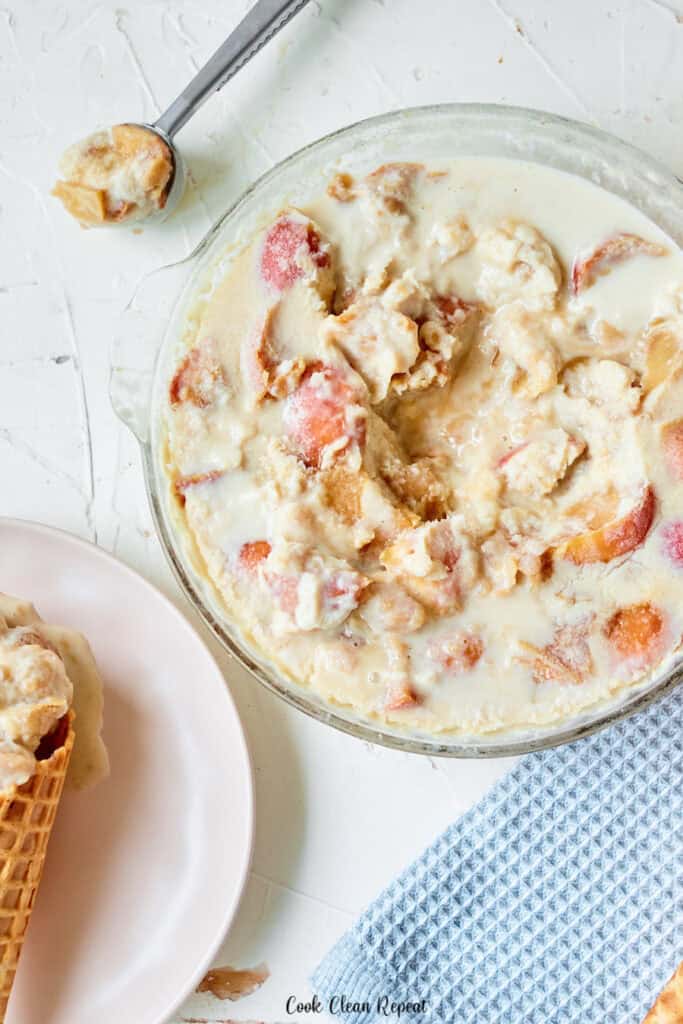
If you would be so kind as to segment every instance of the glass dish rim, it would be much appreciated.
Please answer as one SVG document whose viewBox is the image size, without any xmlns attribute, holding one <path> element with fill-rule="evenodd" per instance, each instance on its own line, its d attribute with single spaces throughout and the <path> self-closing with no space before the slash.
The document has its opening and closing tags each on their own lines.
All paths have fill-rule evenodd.
<svg viewBox="0 0 683 1024">
<path fill-rule="evenodd" d="M 140 441 L 146 490 L 155 528 L 167 561 L 183 592 L 217 640 L 256 680 L 291 706 L 318 721 L 367 742 L 408 753 L 465 759 L 517 756 L 555 747 L 586 737 L 639 711 L 674 690 L 683 680 L 683 663 L 675 664 L 658 679 L 645 686 L 623 691 L 622 698 L 615 706 L 605 701 L 572 719 L 565 726 L 513 731 L 506 734 L 493 733 L 461 742 L 442 742 L 438 733 L 432 735 L 386 730 L 379 723 L 345 716 L 343 709 L 327 702 L 316 703 L 316 695 L 283 674 L 252 659 L 248 646 L 231 635 L 212 611 L 186 571 L 167 523 L 157 483 L 157 472 L 150 437 Z M 287 169 L 328 144 L 359 132 L 420 118 L 458 116 L 472 119 L 521 121 L 539 128 L 549 125 L 556 129 L 563 127 L 582 137 L 584 142 L 593 140 L 662 179 L 671 187 L 680 191 L 680 207 L 683 216 L 683 183 L 666 166 L 634 146 L 600 129 L 566 117 L 531 108 L 487 103 L 440 103 L 399 109 L 354 122 L 315 139 L 275 164 L 239 194 L 182 263 L 193 262 L 208 249 L 222 228 L 255 193 L 262 190 Z M 180 304 L 199 271 L 197 267 L 175 300 Z M 168 323 L 157 353 L 156 377 L 159 357 L 166 347 Z"/>
</svg>

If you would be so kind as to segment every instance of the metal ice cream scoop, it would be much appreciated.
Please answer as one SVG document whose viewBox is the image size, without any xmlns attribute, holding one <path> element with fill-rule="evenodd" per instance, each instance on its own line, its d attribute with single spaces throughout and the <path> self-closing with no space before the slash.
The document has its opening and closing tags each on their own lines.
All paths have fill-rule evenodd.
<svg viewBox="0 0 683 1024">
<path fill-rule="evenodd" d="M 196 112 L 213 92 L 218 91 L 230 79 L 307 4 L 309 0 L 258 0 L 244 18 L 162 115 L 153 124 L 142 127 L 151 128 L 169 147 L 173 160 L 173 174 L 169 193 L 163 215 L 168 216 L 177 205 L 183 193 L 185 184 L 185 169 L 183 159 L 173 140 L 176 134 Z"/>
<path fill-rule="evenodd" d="M 244 18 L 162 115 L 152 124 L 127 123 L 156 134 L 168 148 L 172 159 L 172 169 L 166 199 L 162 209 L 153 210 L 148 216 L 157 220 L 166 218 L 177 206 L 183 194 L 186 176 L 184 161 L 174 142 L 175 135 L 202 105 L 211 93 L 219 90 L 231 78 L 307 4 L 308 0 L 257 0 Z M 114 219 L 108 223 L 126 223 Z"/>
</svg>

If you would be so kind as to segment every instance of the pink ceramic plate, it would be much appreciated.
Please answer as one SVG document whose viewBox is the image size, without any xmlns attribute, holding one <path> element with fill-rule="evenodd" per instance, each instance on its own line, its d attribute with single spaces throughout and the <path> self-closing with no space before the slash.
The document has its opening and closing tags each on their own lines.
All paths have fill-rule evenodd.
<svg viewBox="0 0 683 1024">
<path fill-rule="evenodd" d="M 201 978 L 235 913 L 248 870 L 253 832 L 252 780 L 249 759 L 239 718 L 220 670 L 196 633 L 172 604 L 142 578 L 94 546 L 41 525 L 0 518 L 0 590 L 32 600 L 46 620 L 80 629 L 89 638 L 105 682 L 105 737 L 111 760 L 111 777 L 88 793 L 65 792 L 50 844 L 46 868 L 13 991 L 7 1024 L 161 1024 Z"/>
</svg>

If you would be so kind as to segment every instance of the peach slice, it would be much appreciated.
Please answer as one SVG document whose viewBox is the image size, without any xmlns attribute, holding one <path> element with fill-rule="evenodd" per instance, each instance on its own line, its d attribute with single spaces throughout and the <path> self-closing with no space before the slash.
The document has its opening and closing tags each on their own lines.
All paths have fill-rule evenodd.
<svg viewBox="0 0 683 1024">
<path fill-rule="evenodd" d="M 665 462 L 672 476 L 677 480 L 683 480 L 683 418 L 665 423 L 661 429 L 661 439 Z"/>
<path fill-rule="evenodd" d="M 663 541 L 663 546 L 665 554 L 676 568 L 683 568 L 683 520 L 676 520 L 663 525 L 661 533 Z"/>
<path fill-rule="evenodd" d="M 592 620 L 591 616 L 581 622 L 557 627 L 551 642 L 542 648 L 538 648 L 530 644 L 522 643 L 521 647 L 532 655 L 530 659 L 533 667 L 533 680 L 538 684 L 551 681 L 570 684 L 581 684 L 593 669 L 593 662 L 588 639 L 589 630 Z"/>
<path fill-rule="evenodd" d="M 332 445 L 341 451 L 354 441 L 361 447 L 365 440 L 365 412 L 357 400 L 357 394 L 339 369 L 317 362 L 309 365 L 303 375 L 298 387 L 286 400 L 283 420 L 286 433 L 293 442 L 298 455 L 307 466 L 316 468 L 320 466 L 325 449 Z"/>
<path fill-rule="evenodd" d="M 177 478 L 174 484 L 174 491 L 181 504 L 185 505 L 185 498 L 187 491 L 197 486 L 204 484 L 211 483 L 221 478 L 224 474 L 225 470 L 211 470 L 205 472 L 188 475 Z"/>
<path fill-rule="evenodd" d="M 613 652 L 621 659 L 635 660 L 644 663 L 651 663 L 660 652 L 665 634 L 665 617 L 661 610 L 647 602 L 626 607 L 615 612 L 605 624 L 604 633 Z"/>
<path fill-rule="evenodd" d="M 266 234 L 260 256 L 260 269 L 263 280 L 276 292 L 286 291 L 300 278 L 306 276 L 308 263 L 312 271 L 327 268 L 331 265 L 330 247 L 322 243 L 320 235 L 311 222 L 285 215 L 277 220 L 270 228 Z"/>
<path fill-rule="evenodd" d="M 421 703 L 420 698 L 408 683 L 402 683 L 398 686 L 394 687 L 389 687 L 385 698 L 384 711 L 398 711 L 416 707 Z"/>
<path fill-rule="evenodd" d="M 577 295 L 594 284 L 597 277 L 606 273 L 613 267 L 637 255 L 644 255 L 652 257 L 661 257 L 667 255 L 667 249 L 661 245 L 648 241 L 637 235 L 630 233 L 621 233 L 607 239 L 596 247 L 589 255 L 577 258 L 572 266 L 571 285 L 573 294 Z"/>
<path fill-rule="evenodd" d="M 679 339 L 672 331 L 662 325 L 648 332 L 646 340 L 646 363 L 642 381 L 643 391 L 648 393 L 660 384 L 676 375 L 683 363 L 683 348 Z"/>
<path fill-rule="evenodd" d="M 277 303 L 269 309 L 255 332 L 247 336 L 241 346 L 240 359 L 242 372 L 248 389 L 257 405 L 267 397 L 274 398 L 284 398 L 295 389 L 306 369 L 304 358 L 282 359 L 276 351 L 274 336 L 274 322 L 277 310 Z"/>
<path fill-rule="evenodd" d="M 169 399 L 172 406 L 188 402 L 200 408 L 206 407 L 214 401 L 220 388 L 225 384 L 224 371 L 218 358 L 213 340 L 205 338 L 201 341 L 187 354 L 178 367 L 169 387 Z"/>
<path fill-rule="evenodd" d="M 558 547 L 555 553 L 560 557 L 579 565 L 601 562 L 606 563 L 635 549 L 643 542 L 649 531 L 655 514 L 656 502 L 655 492 L 651 486 L 646 486 L 638 503 L 631 511 L 621 518 L 590 532 L 577 535 Z"/>
</svg>

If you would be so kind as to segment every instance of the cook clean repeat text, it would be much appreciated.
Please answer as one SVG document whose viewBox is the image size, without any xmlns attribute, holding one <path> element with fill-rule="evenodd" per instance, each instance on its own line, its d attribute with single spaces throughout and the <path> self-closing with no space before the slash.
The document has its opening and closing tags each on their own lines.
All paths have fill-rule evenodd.
<svg viewBox="0 0 683 1024">
<path fill-rule="evenodd" d="M 342 994 L 331 996 L 325 1004 L 315 995 L 307 1000 L 299 1000 L 297 996 L 292 995 L 287 998 L 285 1009 L 288 1015 L 301 1014 L 317 1014 L 326 1011 L 332 1015 L 352 1013 L 370 1013 L 373 1008 L 377 1014 L 388 1018 L 399 1019 L 408 1014 L 415 1014 L 426 1013 L 427 1007 L 427 1000 L 405 1001 L 396 1001 L 385 995 L 379 996 L 374 1002 L 354 1000 Z"/>
</svg>

